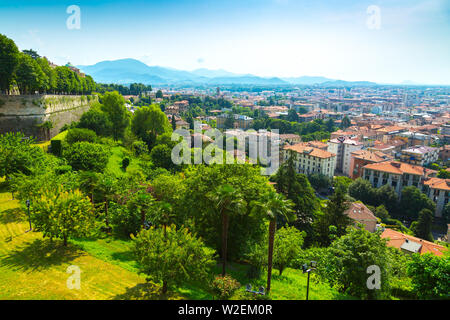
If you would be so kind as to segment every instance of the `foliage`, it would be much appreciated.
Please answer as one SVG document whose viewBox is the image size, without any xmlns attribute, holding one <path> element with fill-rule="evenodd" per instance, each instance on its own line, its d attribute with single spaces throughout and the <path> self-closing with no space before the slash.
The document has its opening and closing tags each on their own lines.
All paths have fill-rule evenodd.
<svg viewBox="0 0 450 320">
<path fill-rule="evenodd" d="M 107 113 L 102 111 L 99 105 L 91 107 L 87 112 L 83 113 L 78 123 L 77 127 L 80 128 L 90 129 L 100 136 L 108 136 L 112 134 L 112 130 L 113 124 L 110 120 Z"/>
<path fill-rule="evenodd" d="M 188 168 L 185 172 L 186 179 L 185 180 L 186 191 L 183 197 L 184 209 L 184 215 L 192 220 L 192 227 L 205 241 L 207 245 L 220 251 L 221 245 L 221 239 L 217 235 L 222 233 L 222 218 L 217 212 L 217 204 L 211 196 L 211 192 L 218 186 L 227 184 L 233 187 L 237 193 L 241 194 L 245 203 L 249 204 L 251 201 L 258 200 L 261 194 L 264 194 L 273 188 L 268 184 L 267 177 L 260 175 L 260 169 L 247 164 L 221 165 L 210 165 L 212 166 L 199 165 Z M 251 215 L 249 207 L 245 207 L 242 214 L 232 216 L 229 221 L 228 250 L 230 259 L 235 259 L 243 256 L 246 250 L 246 244 L 248 241 L 252 242 L 261 240 L 264 233 L 265 227 L 264 221 Z M 253 228 L 249 228 L 250 224 Z"/>
<path fill-rule="evenodd" d="M 211 285 L 211 289 L 213 293 L 214 296 L 219 298 L 221 300 L 226 300 L 230 298 L 235 292 L 237 290 L 241 287 L 240 283 L 229 275 L 224 275 L 226 276 L 218 276 L 212 281 Z"/>
<path fill-rule="evenodd" d="M 310 243 L 313 232 L 312 229 L 312 225 L 315 215 L 320 208 L 319 199 L 315 196 L 315 192 L 306 176 L 303 174 L 298 174 L 295 169 L 294 160 L 295 154 L 291 153 L 287 161 L 282 164 L 277 172 L 271 180 L 275 182 L 277 191 L 283 194 L 294 203 L 294 210 L 296 217 L 295 221 L 293 223 L 296 227 L 307 232 L 307 237 L 306 242 Z M 279 221 L 279 225 L 283 225 L 287 222 L 282 217 Z"/>
<path fill-rule="evenodd" d="M 346 228 L 353 223 L 353 221 L 345 212 L 349 207 L 349 202 L 346 196 L 345 190 L 345 186 L 339 185 L 338 186 L 332 196 L 331 195 L 328 202 L 327 200 L 326 206 L 323 211 L 323 214 L 319 215 L 317 222 L 316 221 L 315 226 L 317 233 L 318 241 L 323 245 L 328 245 L 332 239 L 330 237 L 330 226 L 334 226 L 336 228 L 335 235 L 339 237 L 346 233 Z"/>
<path fill-rule="evenodd" d="M 327 176 L 323 174 L 317 173 L 313 174 L 308 175 L 308 179 L 311 184 L 312 187 L 316 190 L 324 190 L 329 188 L 332 184 L 332 180 Z"/>
<path fill-rule="evenodd" d="M 169 285 L 178 285 L 193 281 L 202 282 L 206 282 L 210 274 L 210 269 L 215 265 L 214 254 L 214 250 L 206 247 L 201 239 L 197 238 L 195 234 L 190 233 L 186 228 L 177 229 L 173 224 L 165 229 L 152 227 L 147 230 L 142 230 L 134 239 L 135 243 L 135 247 L 134 251 L 138 262 L 140 266 L 140 271 L 155 280 L 163 282 L 162 294 L 165 294 Z"/>
<path fill-rule="evenodd" d="M 0 91 L 3 92 L 7 91 L 10 89 L 14 75 L 14 71 L 19 61 L 19 51 L 13 40 L 9 39 L 4 35 L 0 33 Z"/>
<path fill-rule="evenodd" d="M 413 290 L 420 299 L 448 299 L 450 290 L 450 259 L 448 256 L 438 257 L 430 253 L 427 253 L 422 255 L 417 254 L 413 254 L 411 263 L 408 266 L 408 274 L 412 279 Z"/>
<path fill-rule="evenodd" d="M 387 223 L 387 221 L 390 217 L 389 213 L 388 212 L 384 206 L 385 205 L 381 205 L 377 207 L 376 208 L 374 212 L 373 212 L 376 217 L 380 218 L 383 223 Z"/>
<path fill-rule="evenodd" d="M 434 240 L 431 232 L 433 220 L 433 213 L 431 210 L 427 209 L 422 209 L 419 214 L 418 220 L 413 222 L 411 226 L 411 230 L 413 231 L 415 236 L 422 239 L 430 241 Z"/>
<path fill-rule="evenodd" d="M 83 141 L 81 142 L 77 142 L 71 145 L 63 150 L 63 156 L 73 168 L 75 170 L 90 170 L 100 172 L 104 170 L 107 164 L 110 153 L 108 149 L 102 145 Z"/>
<path fill-rule="evenodd" d="M 44 160 L 44 153 L 40 147 L 33 146 L 34 140 L 33 138 L 29 139 L 25 137 L 21 132 L 17 133 L 10 132 L 0 135 L 0 177 L 7 176 L 16 173 L 23 173 L 27 175 L 30 174 L 33 169 L 42 165 Z"/>
<path fill-rule="evenodd" d="M 32 221 L 37 231 L 42 231 L 44 237 L 57 238 L 63 239 L 66 247 L 68 237 L 74 237 L 88 235 L 91 231 L 94 219 L 94 212 L 93 207 L 89 199 L 82 194 L 79 190 L 69 191 L 64 191 L 59 188 L 52 190 L 43 190 L 40 197 L 33 199 L 32 204 Z"/>
<path fill-rule="evenodd" d="M 149 216 L 150 212 L 154 210 L 154 198 L 144 190 L 139 190 L 131 194 L 122 196 L 117 202 L 112 202 L 109 212 L 110 221 L 115 233 L 122 236 L 128 237 L 132 234 L 136 235 L 141 230 L 145 223 L 150 218 Z"/>
<path fill-rule="evenodd" d="M 358 229 L 352 227 L 349 233 L 334 241 L 329 248 L 325 268 L 327 270 L 321 273 L 327 280 L 341 291 L 363 299 L 381 299 L 389 297 L 389 291 L 390 275 L 388 267 L 389 262 L 387 252 L 386 239 L 381 239 L 378 234 L 369 232 L 362 228 Z M 367 285 L 368 276 L 367 268 L 373 265 L 379 266 L 380 272 L 380 289 L 369 289 Z"/>
<path fill-rule="evenodd" d="M 151 148 L 154 146 L 157 136 L 162 134 L 171 132 L 171 127 L 168 120 L 166 116 L 157 105 L 154 104 L 149 106 L 144 106 L 136 110 L 132 119 L 131 125 L 131 129 L 134 134 L 139 138 L 146 142 L 149 148 Z"/>
<path fill-rule="evenodd" d="M 64 141 L 69 144 L 72 144 L 76 142 L 87 141 L 85 142 L 95 143 L 97 140 L 97 136 L 95 132 L 93 130 L 81 128 L 72 128 L 74 129 L 69 129 Z"/>
<path fill-rule="evenodd" d="M 402 216 L 406 217 L 410 219 L 417 219 L 418 213 L 424 209 L 432 210 L 430 211 L 435 212 L 435 205 L 432 200 L 428 198 L 425 194 L 421 193 L 417 187 L 413 186 L 409 186 L 402 189 L 402 194 L 400 203 L 400 207 L 402 211 Z"/>
<path fill-rule="evenodd" d="M 101 110 L 107 114 L 109 119 L 112 124 L 112 135 L 115 141 L 123 137 L 125 129 L 129 124 L 129 113 L 125 106 L 125 102 L 123 97 L 116 91 L 111 92 L 106 92 L 101 98 L 102 103 Z"/>
</svg>

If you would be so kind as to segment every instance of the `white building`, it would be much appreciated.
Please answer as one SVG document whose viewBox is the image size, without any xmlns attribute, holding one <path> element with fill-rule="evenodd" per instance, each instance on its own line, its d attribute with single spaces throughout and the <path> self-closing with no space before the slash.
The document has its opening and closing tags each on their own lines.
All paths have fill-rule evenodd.
<svg viewBox="0 0 450 320">
<path fill-rule="evenodd" d="M 355 151 L 363 149 L 364 144 L 358 141 L 350 139 L 343 137 L 339 137 L 328 141 L 328 151 L 336 155 L 336 173 L 342 173 L 347 176 L 351 176 L 350 175 L 351 153 Z"/>
<path fill-rule="evenodd" d="M 306 146 L 300 143 L 300 144 L 291 145 L 287 145 L 283 148 L 282 153 L 282 161 L 286 161 L 289 157 L 289 150 L 293 151 L 296 155 L 296 158 L 294 160 L 295 166 L 298 173 L 302 173 L 307 175 L 312 174 L 322 174 L 327 176 L 331 178 L 333 177 L 336 165 L 336 154 L 320 149 Z"/>
</svg>

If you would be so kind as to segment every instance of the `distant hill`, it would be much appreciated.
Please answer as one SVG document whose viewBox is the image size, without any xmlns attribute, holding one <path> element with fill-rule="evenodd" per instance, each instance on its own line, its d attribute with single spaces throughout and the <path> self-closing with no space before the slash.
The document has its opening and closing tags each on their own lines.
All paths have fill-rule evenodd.
<svg viewBox="0 0 450 320">
<path fill-rule="evenodd" d="M 222 69 L 214 70 L 203 68 L 190 71 L 186 71 L 156 66 L 149 66 L 139 60 L 131 59 L 119 59 L 121 60 L 105 61 L 99 62 L 93 65 L 82 65 L 77 67 L 87 74 L 91 75 L 96 82 L 105 83 L 128 84 L 136 82 L 153 85 L 192 84 L 227 85 L 231 84 L 260 85 L 313 85 L 317 84 L 321 85 L 330 86 L 363 85 L 375 85 L 375 83 L 363 81 L 359 82 L 351 82 L 340 80 L 335 80 L 323 77 L 306 76 L 285 78 L 271 77 L 261 77 L 249 74 L 235 74 Z"/>
<path fill-rule="evenodd" d="M 302 76 L 300 77 L 281 78 L 285 81 L 293 84 L 306 85 L 320 84 L 325 82 L 332 81 L 334 80 L 332 79 L 322 77 L 306 76 Z"/>
</svg>

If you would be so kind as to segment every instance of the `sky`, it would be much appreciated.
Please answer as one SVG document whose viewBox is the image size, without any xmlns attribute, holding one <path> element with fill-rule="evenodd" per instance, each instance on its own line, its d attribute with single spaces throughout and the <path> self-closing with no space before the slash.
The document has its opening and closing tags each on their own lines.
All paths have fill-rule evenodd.
<svg viewBox="0 0 450 320">
<path fill-rule="evenodd" d="M 221 69 L 236 73 L 272 77 L 322 76 L 351 81 L 372 81 L 382 83 L 400 83 L 407 81 L 424 84 L 450 84 L 450 0 L 254 0 L 166 0 L 160 1 L 112 0 L 106 1 L 0 0 L 0 32 L 13 39 L 21 50 L 31 48 L 57 64 L 90 65 L 100 61 L 133 58 L 152 66 L 156 65 L 183 70 L 192 70 L 200 68 Z M 80 8 L 80 28 L 68 29 L 67 22 L 74 14 L 66 11 L 71 4 Z"/>
</svg>

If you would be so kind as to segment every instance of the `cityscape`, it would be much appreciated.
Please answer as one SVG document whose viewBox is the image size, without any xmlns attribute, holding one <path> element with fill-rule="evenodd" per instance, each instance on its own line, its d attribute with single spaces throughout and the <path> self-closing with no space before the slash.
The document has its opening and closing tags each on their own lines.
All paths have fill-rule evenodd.
<svg viewBox="0 0 450 320">
<path fill-rule="evenodd" d="M 89 19 L 100 9 L 106 12 L 98 22 L 114 18 L 121 7 L 127 17 L 130 9 L 122 2 L 62 6 L 43 1 L 34 12 L 50 18 L 37 24 L 31 38 L 21 28 L 13 29 L 6 15 L 0 26 L 0 300 L 174 300 L 174 316 L 277 315 L 277 300 L 289 300 L 294 309 L 299 300 L 450 300 L 450 77 L 449 52 L 450 8 L 445 1 L 398 1 L 397 5 L 346 2 L 340 8 L 331 1 L 324 7 L 288 0 L 259 4 L 231 3 L 205 7 L 203 1 L 167 3 L 130 3 L 137 9 L 158 11 L 152 26 L 174 42 L 161 41 L 148 58 L 133 34 L 126 43 L 105 44 L 103 29 Z M 348 16 L 363 17 L 364 32 L 381 32 L 384 28 L 405 36 L 389 54 L 381 37 L 373 43 L 381 56 L 378 69 L 361 61 L 361 52 L 337 45 L 327 53 L 349 54 L 350 60 L 339 65 L 299 52 L 298 66 L 304 58 L 315 68 L 301 73 L 287 51 L 296 45 L 278 42 L 280 53 L 264 51 L 252 63 L 254 36 L 249 35 L 261 22 L 252 16 L 246 25 L 238 18 L 250 9 L 272 24 L 277 20 L 288 35 L 291 16 L 287 8 L 297 6 L 311 10 L 311 17 L 325 17 L 323 29 L 312 29 L 311 34 L 329 35 L 329 28 L 353 28 Z M 179 24 L 186 23 L 185 35 L 199 50 L 186 46 L 186 51 L 171 52 L 185 41 L 182 29 L 176 37 L 159 16 L 166 14 L 169 22 L 180 12 L 197 12 L 204 37 L 209 36 L 208 25 L 224 43 L 231 37 L 243 54 L 239 61 L 232 49 L 219 63 L 216 38 L 202 53 L 192 20 L 180 15 Z M 417 28 L 430 21 L 428 41 L 442 46 L 438 54 L 424 49 L 435 61 L 416 59 L 416 66 L 395 56 Z M 32 8 L 23 2 L 16 7 L 0 3 L 6 14 L 26 17 Z M 87 41 L 68 55 L 62 38 L 84 36 Z M 237 24 L 223 34 L 220 11 L 225 8 Z M 49 31 L 60 7 L 66 20 L 62 30 Z M 249 51 L 242 45 L 238 27 L 248 36 Z M 407 26 L 398 31 L 395 20 L 409 19 Z M 323 45 L 308 41 L 313 52 Z M 168 67 L 164 49 L 176 68 Z M 102 34 L 98 44 L 90 38 Z M 197 299 L 206 304 L 188 304 Z"/>
</svg>

